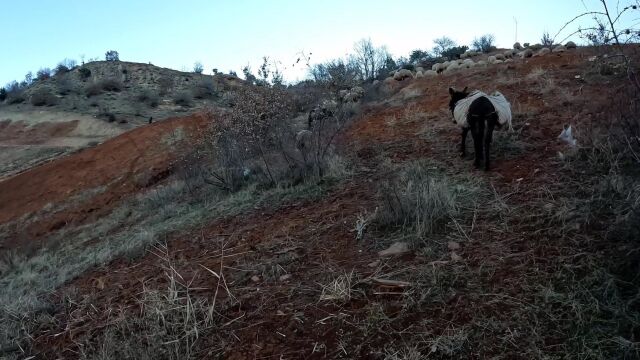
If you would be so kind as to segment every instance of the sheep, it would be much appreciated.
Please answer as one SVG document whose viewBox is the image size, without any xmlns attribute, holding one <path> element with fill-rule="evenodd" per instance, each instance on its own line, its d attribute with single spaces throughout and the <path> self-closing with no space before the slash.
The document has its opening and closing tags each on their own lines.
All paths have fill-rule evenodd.
<svg viewBox="0 0 640 360">
<path fill-rule="evenodd" d="M 447 72 L 451 72 L 456 70 L 460 67 L 457 62 L 454 62 L 450 63 L 448 67 L 447 67 L 445 71 Z"/>
<path fill-rule="evenodd" d="M 570 41 L 565 44 L 566 49 L 574 49 L 578 46 L 572 41 Z"/>
<path fill-rule="evenodd" d="M 495 64 L 499 64 L 504 63 L 504 60 L 497 60 L 493 63 Z"/>
<path fill-rule="evenodd" d="M 476 64 L 476 66 L 486 66 L 487 64 L 487 62 L 483 60 L 479 60 Z"/>
<path fill-rule="evenodd" d="M 523 49 L 522 45 L 518 42 L 516 42 L 515 44 L 514 42 L 513 49 L 516 50 L 521 50 Z"/>
<path fill-rule="evenodd" d="M 467 52 L 466 52 L 460 55 L 461 60 L 462 59 L 467 59 L 469 56 Z"/>
<path fill-rule="evenodd" d="M 428 70 L 423 73 L 424 78 L 425 77 L 432 77 L 437 76 L 437 72 L 432 70 Z"/>
<path fill-rule="evenodd" d="M 393 77 L 395 76 L 396 70 L 393 70 L 389 72 L 389 77 Z"/>
<path fill-rule="evenodd" d="M 395 80 L 400 81 L 401 81 L 407 78 L 413 77 L 413 73 L 410 70 L 406 69 L 401 69 L 397 71 L 396 72 L 393 77 L 394 77 Z"/>
<path fill-rule="evenodd" d="M 559 45 L 555 47 L 554 47 L 552 51 L 553 53 L 557 53 L 564 52 L 568 49 L 563 45 Z"/>
<path fill-rule="evenodd" d="M 518 53 L 517 52 L 517 51 L 513 49 L 508 50 L 504 51 L 503 56 L 504 54 L 505 58 L 511 58 Z"/>
<path fill-rule="evenodd" d="M 415 78 L 420 78 L 424 77 L 423 72 L 421 71 L 416 71 Z"/>
<path fill-rule="evenodd" d="M 532 57 L 533 55 L 533 50 L 530 48 L 528 48 L 518 53 L 518 56 L 523 59 L 526 58 Z"/>
<path fill-rule="evenodd" d="M 543 56 L 550 53 L 552 51 L 548 48 L 545 47 L 539 50 L 532 56 L 537 57 Z"/>
<path fill-rule="evenodd" d="M 543 45 L 539 44 L 535 44 L 528 47 L 533 51 L 537 51 L 541 49 L 542 47 L 543 49 Z"/>
<path fill-rule="evenodd" d="M 424 72 L 424 68 L 422 67 L 416 67 L 416 72 Z"/>
<path fill-rule="evenodd" d="M 465 59 L 461 65 L 459 65 L 463 68 L 471 68 L 475 66 L 475 62 L 471 59 Z"/>
<path fill-rule="evenodd" d="M 489 64 L 493 64 L 495 63 L 497 59 L 496 56 L 492 56 L 494 55 L 487 57 L 487 61 Z"/>
<path fill-rule="evenodd" d="M 431 70 L 437 72 L 435 73 L 439 73 L 445 70 L 446 69 L 446 65 L 445 67 L 444 63 L 437 63 L 433 65 Z"/>
<path fill-rule="evenodd" d="M 530 43 L 524 43 L 523 46 L 523 48 L 529 48 L 530 47 Z"/>
<path fill-rule="evenodd" d="M 500 60 L 504 61 L 505 59 L 505 58 L 504 54 L 501 54 L 499 53 L 495 55 L 496 60 Z"/>
<path fill-rule="evenodd" d="M 374 85 L 374 86 L 380 83 L 380 80 L 377 79 L 373 81 L 372 85 Z"/>
</svg>

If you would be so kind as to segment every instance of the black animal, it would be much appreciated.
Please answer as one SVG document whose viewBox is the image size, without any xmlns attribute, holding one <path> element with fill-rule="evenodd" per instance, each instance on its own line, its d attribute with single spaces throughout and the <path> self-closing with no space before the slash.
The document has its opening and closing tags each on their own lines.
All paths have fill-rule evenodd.
<svg viewBox="0 0 640 360">
<path fill-rule="evenodd" d="M 152 123 L 153 119 L 152 117 L 149 117 L 148 122 L 150 125 Z"/>
<path fill-rule="evenodd" d="M 498 115 L 494 106 L 490 100 L 485 96 L 481 96 L 474 100 L 469 106 L 467 116 L 467 125 L 462 127 L 461 157 L 466 157 L 466 136 L 470 129 L 474 141 L 475 155 L 474 167 L 479 168 L 484 157 L 484 171 L 490 170 L 490 148 L 493 132 L 496 127 L 500 127 L 498 120 Z M 463 91 L 457 91 L 449 87 L 449 93 L 451 97 L 449 104 L 452 115 L 459 101 L 470 95 L 466 86 Z"/>
</svg>

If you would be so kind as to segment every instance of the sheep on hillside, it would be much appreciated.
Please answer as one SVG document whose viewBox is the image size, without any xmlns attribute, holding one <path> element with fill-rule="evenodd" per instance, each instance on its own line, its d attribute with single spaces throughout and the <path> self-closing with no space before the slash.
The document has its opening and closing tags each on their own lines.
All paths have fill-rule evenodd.
<svg viewBox="0 0 640 360">
<path fill-rule="evenodd" d="M 487 61 L 489 64 L 493 64 L 495 63 L 497 59 L 496 56 L 492 56 L 494 55 L 487 57 Z"/>
<path fill-rule="evenodd" d="M 513 49 L 517 50 L 521 50 L 523 49 L 522 45 L 518 42 L 517 42 L 513 45 Z"/>
<path fill-rule="evenodd" d="M 570 41 L 566 43 L 565 46 L 568 49 L 574 49 L 578 46 L 572 41 Z"/>
<path fill-rule="evenodd" d="M 401 81 L 407 78 L 411 78 L 413 77 L 413 73 L 410 70 L 406 69 L 401 69 L 397 71 L 396 71 L 394 75 L 393 76 L 394 79 L 398 81 Z"/>
<path fill-rule="evenodd" d="M 420 78 L 424 77 L 423 72 L 421 71 L 416 71 L 415 78 Z"/>
<path fill-rule="evenodd" d="M 543 45 L 539 44 L 534 44 L 529 47 L 531 50 L 536 51 L 541 50 L 539 49 L 543 48 Z"/>
<path fill-rule="evenodd" d="M 451 62 L 447 68 L 446 68 L 445 72 L 452 72 L 456 70 L 460 67 L 457 62 Z"/>
<path fill-rule="evenodd" d="M 437 63 L 433 65 L 431 70 L 437 72 L 435 73 L 439 73 L 445 70 L 446 68 L 445 64 L 443 63 Z"/>
<path fill-rule="evenodd" d="M 487 64 L 488 63 L 484 60 L 479 60 L 476 64 L 476 66 L 486 66 Z"/>
<path fill-rule="evenodd" d="M 530 48 L 528 48 L 518 53 L 518 56 L 523 59 L 526 58 L 532 57 L 533 55 L 533 50 Z"/>
<path fill-rule="evenodd" d="M 559 45 L 555 47 L 554 47 L 552 51 L 554 53 L 564 52 L 568 49 L 563 45 Z"/>
<path fill-rule="evenodd" d="M 533 56 L 536 57 L 543 56 L 550 53 L 551 51 L 550 49 L 545 47 L 536 52 Z"/>
<path fill-rule="evenodd" d="M 504 61 L 505 59 L 505 58 L 504 54 L 499 53 L 495 55 L 496 60 L 500 60 Z"/>
<path fill-rule="evenodd" d="M 437 75 L 437 72 L 432 70 L 428 70 L 423 73 L 424 78 L 425 77 L 433 77 Z"/>
</svg>

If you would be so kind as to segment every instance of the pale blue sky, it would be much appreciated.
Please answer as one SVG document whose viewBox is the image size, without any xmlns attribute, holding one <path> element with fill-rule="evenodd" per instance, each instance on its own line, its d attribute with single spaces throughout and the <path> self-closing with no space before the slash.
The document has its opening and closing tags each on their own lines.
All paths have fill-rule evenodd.
<svg viewBox="0 0 640 360">
<path fill-rule="evenodd" d="M 263 54 L 282 62 L 287 81 L 304 78 L 306 72 L 290 68 L 300 51 L 313 52 L 312 63 L 346 55 L 358 39 L 371 38 L 376 45 L 386 45 L 394 56 L 406 55 L 414 48 L 430 49 L 434 38 L 446 35 L 461 44 L 468 44 L 477 36 L 487 33 L 495 34 L 498 46 L 511 47 L 515 39 L 515 16 L 518 21 L 518 41 L 537 43 L 546 29 L 553 35 L 566 21 L 594 4 L 596 0 L 461 0 L 449 1 L 401 0 L 393 1 L 371 0 L 320 0 L 316 1 L 264 0 L 205 1 L 201 0 L 167 1 L 157 0 L 0 0 L 0 22 L 3 36 L 0 47 L 0 86 L 14 79 L 21 80 L 28 71 L 36 72 L 41 67 L 53 67 L 64 58 L 80 59 L 80 55 L 104 59 L 105 50 L 118 50 L 122 61 L 151 62 L 155 65 L 177 69 L 192 69 L 194 61 L 202 61 L 208 74 L 215 67 L 222 71 L 234 70 L 238 72 L 242 66 L 249 63 L 255 71 Z"/>
</svg>

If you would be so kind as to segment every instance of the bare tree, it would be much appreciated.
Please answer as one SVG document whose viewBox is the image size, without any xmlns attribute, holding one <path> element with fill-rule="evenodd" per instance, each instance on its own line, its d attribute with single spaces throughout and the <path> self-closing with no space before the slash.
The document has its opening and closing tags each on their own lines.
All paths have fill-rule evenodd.
<svg viewBox="0 0 640 360">
<path fill-rule="evenodd" d="M 626 14 L 630 16 L 635 15 L 637 17 L 640 7 L 637 0 L 626 1 L 627 5 L 621 8 L 617 6 L 617 10 L 615 14 L 610 11 L 606 0 L 600 0 L 601 10 L 589 11 L 585 12 L 576 16 L 564 25 L 553 38 L 555 40 L 562 32 L 579 19 L 588 16 L 593 17 L 595 23 L 594 26 L 585 28 L 581 27 L 565 36 L 561 43 L 574 35 L 578 34 L 599 45 L 606 45 L 611 43 L 615 46 L 617 53 L 613 55 L 624 59 L 628 77 L 632 84 L 640 91 L 640 82 L 635 71 L 630 57 L 625 54 L 625 49 L 622 45 L 640 40 L 640 32 L 638 29 L 636 19 L 632 19 L 630 27 L 619 27 L 620 23 Z"/>
<path fill-rule="evenodd" d="M 451 39 L 451 38 L 444 36 L 440 38 L 438 38 L 433 41 L 435 45 L 432 51 L 435 56 L 438 57 L 443 56 L 443 53 L 450 49 L 455 47 L 457 46 L 456 42 Z"/>
<path fill-rule="evenodd" d="M 354 52 L 350 57 L 358 69 L 362 80 L 367 81 L 373 80 L 378 74 L 381 68 L 383 68 L 388 57 L 390 56 L 385 46 L 375 47 L 370 39 L 362 39 L 354 44 Z"/>
</svg>

